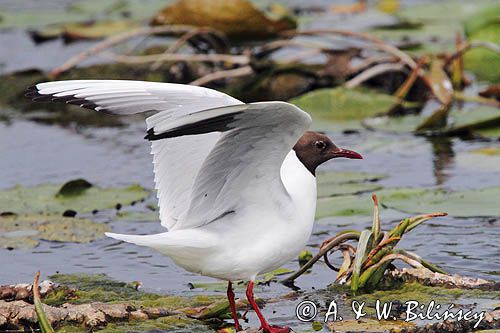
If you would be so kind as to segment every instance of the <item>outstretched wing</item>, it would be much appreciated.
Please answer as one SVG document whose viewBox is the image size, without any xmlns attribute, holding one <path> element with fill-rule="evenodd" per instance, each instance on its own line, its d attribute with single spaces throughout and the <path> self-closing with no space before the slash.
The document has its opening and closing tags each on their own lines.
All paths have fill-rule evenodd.
<svg viewBox="0 0 500 333">
<path fill-rule="evenodd" d="M 310 126 L 311 120 L 309 115 L 294 105 L 283 102 L 264 102 L 223 107 L 189 114 L 171 123 L 160 132 L 156 131 L 147 136 L 151 140 L 160 140 L 164 138 L 179 138 L 194 134 L 203 135 L 207 133 L 218 132 L 222 134 L 202 165 L 193 184 L 189 208 L 174 227 L 175 230 L 193 228 L 207 224 L 227 214 L 237 211 L 244 205 L 255 203 L 261 205 L 288 195 L 281 181 L 280 172 L 281 166 L 286 156 L 304 132 Z"/>
<path fill-rule="evenodd" d="M 189 114 L 206 109 L 230 105 L 244 104 L 226 94 L 205 88 L 178 84 L 137 81 L 111 80 L 70 80 L 39 83 L 28 91 L 27 96 L 39 101 L 57 101 L 73 104 L 100 112 L 122 115 L 128 115 L 150 111 L 157 112 L 146 120 L 148 132 L 148 136 L 160 133 L 178 120 Z M 203 162 L 216 143 L 220 136 L 221 132 L 213 132 L 203 134 L 168 138 L 152 141 L 152 150 L 155 175 L 155 185 L 159 202 L 161 224 L 170 229 L 174 228 L 180 216 L 187 211 L 194 182 Z"/>
</svg>

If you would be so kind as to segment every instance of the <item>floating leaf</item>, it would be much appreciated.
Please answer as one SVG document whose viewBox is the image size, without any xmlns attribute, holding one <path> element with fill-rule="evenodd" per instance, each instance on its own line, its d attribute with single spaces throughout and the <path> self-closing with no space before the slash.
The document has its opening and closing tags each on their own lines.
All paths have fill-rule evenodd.
<svg viewBox="0 0 500 333">
<path fill-rule="evenodd" d="M 490 137 L 500 137 L 500 113 L 498 109 L 493 107 L 481 105 L 473 108 L 469 106 L 462 109 L 452 108 L 449 112 L 444 109 L 439 109 L 439 117 L 443 113 L 447 113 L 446 127 L 433 129 L 434 132 L 450 135 L 462 134 L 470 132 L 478 135 Z M 426 119 L 420 115 L 408 115 L 406 116 L 382 117 L 368 118 L 363 121 L 363 125 L 367 128 L 392 132 L 412 132 L 423 126 Z"/>
<path fill-rule="evenodd" d="M 372 183 L 356 183 L 326 184 L 318 183 L 318 197 L 328 197 L 333 196 L 354 194 L 358 194 L 366 192 L 373 192 L 381 189 L 382 186 Z"/>
<path fill-rule="evenodd" d="M 296 28 L 296 21 L 289 16 L 273 18 L 255 7 L 250 1 L 244 0 L 238 0 L 230 1 L 218 0 L 209 2 L 201 0 L 180 0 L 175 3 L 161 10 L 151 21 L 151 25 L 160 25 L 179 24 L 196 26 L 201 27 L 210 27 L 223 33 L 231 39 L 242 40 L 262 39 L 276 36 L 279 32 Z"/>
<path fill-rule="evenodd" d="M 354 172 L 349 172 L 331 171 L 329 172 L 318 172 L 316 176 L 318 184 L 327 184 L 336 183 L 334 184 L 349 183 L 374 182 L 382 179 L 388 176 L 383 174 L 370 173 Z"/>
<path fill-rule="evenodd" d="M 321 120 L 330 121 L 349 121 L 358 120 L 384 113 L 399 100 L 395 97 L 365 89 L 350 89 L 339 87 L 337 88 L 321 89 L 310 92 L 298 97 L 291 99 L 289 102 L 295 104 L 308 112 L 312 114 L 313 118 L 318 116 Z"/>
<path fill-rule="evenodd" d="M 60 186 L 54 185 L 40 185 L 32 188 L 17 186 L 11 189 L 0 191 L 0 212 L 13 212 L 19 214 L 31 214 L 35 213 L 54 214 L 61 214 L 67 210 L 73 210 L 79 213 L 90 212 L 96 209 L 98 210 L 114 208 L 117 204 L 126 205 L 145 198 L 149 193 L 141 187 L 137 185 L 133 185 L 125 188 L 105 188 L 91 187 L 79 192 L 81 194 L 65 195 L 57 195 L 60 191 Z M 81 190 L 83 186 L 77 186 Z"/>
<path fill-rule="evenodd" d="M 489 188 L 454 192 L 450 192 L 440 189 L 422 189 L 410 188 L 383 190 L 379 193 L 381 197 L 381 202 L 386 206 L 406 212 L 411 213 L 422 213 L 428 211 L 441 211 L 449 213 L 449 215 L 459 217 L 488 216 L 496 216 L 500 215 L 500 207 L 497 200 L 500 196 L 500 187 L 491 187 Z"/>
<path fill-rule="evenodd" d="M 317 219 L 330 216 L 334 216 L 338 217 L 343 216 L 370 216 L 372 213 L 372 205 L 368 195 L 359 196 L 351 195 L 347 195 L 345 196 L 340 196 L 328 198 L 321 198 L 317 200 L 316 217 Z"/>
<path fill-rule="evenodd" d="M 500 5 L 496 5 L 487 7 L 467 19 L 465 23 L 466 31 L 467 35 L 471 41 L 478 40 L 492 42 L 500 45 Z M 496 83 L 500 83 L 500 54 L 486 49 L 473 49 L 465 54 L 464 59 L 465 68 L 474 72 L 480 79 Z"/>
<path fill-rule="evenodd" d="M 0 243 L 3 248 L 26 248 L 38 246 L 38 240 L 42 240 L 62 242 L 68 242 L 87 243 L 97 238 L 103 237 L 105 232 L 110 230 L 108 226 L 85 219 L 75 218 L 69 218 L 58 216 L 32 215 L 22 216 L 11 215 L 7 216 L 0 216 Z"/>
</svg>

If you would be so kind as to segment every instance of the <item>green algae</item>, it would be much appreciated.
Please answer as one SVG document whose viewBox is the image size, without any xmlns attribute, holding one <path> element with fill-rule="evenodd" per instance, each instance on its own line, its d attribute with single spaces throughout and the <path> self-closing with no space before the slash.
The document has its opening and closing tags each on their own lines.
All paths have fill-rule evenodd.
<svg viewBox="0 0 500 333">
<path fill-rule="evenodd" d="M 44 300 L 47 304 L 58 305 L 62 302 L 67 302 L 75 304 L 82 304 L 92 302 L 111 302 L 116 303 L 125 301 L 137 307 L 151 307 L 173 309 L 206 306 L 210 305 L 217 301 L 224 299 L 219 296 L 203 295 L 197 295 L 188 297 L 161 295 L 139 291 L 136 283 L 129 283 L 112 280 L 104 274 L 98 274 L 90 275 L 81 273 L 79 274 L 56 274 L 49 277 L 55 282 L 61 285 L 65 288 L 70 288 L 74 291 L 68 294 L 68 297 L 64 298 L 64 288 L 50 293 L 45 296 Z"/>
<path fill-rule="evenodd" d="M 5 216 L 0 216 L 0 241 L 1 247 L 10 249 L 19 248 L 29 248 L 37 246 L 40 240 L 63 242 L 87 243 L 97 238 L 103 237 L 105 232 L 110 230 L 108 226 L 85 219 L 48 215 L 9 215 Z"/>
<path fill-rule="evenodd" d="M 109 323 L 104 329 L 99 331 L 103 333 L 112 333 L 135 332 L 147 332 L 161 330 L 169 332 L 175 332 L 180 333 L 184 332 L 188 333 L 193 332 L 212 332 L 214 331 L 199 321 L 183 315 L 175 315 L 173 316 L 163 317 L 152 320 L 140 321 L 132 321 L 121 323 Z"/>
<path fill-rule="evenodd" d="M 90 212 L 94 210 L 110 209 L 115 207 L 117 204 L 124 205 L 128 205 L 136 201 L 146 198 L 150 193 L 138 185 L 133 185 L 122 188 L 100 188 L 93 186 L 78 190 L 70 195 L 60 195 L 61 189 L 68 185 L 59 185 L 45 184 L 32 187 L 17 186 L 13 188 L 5 190 L 0 190 L 0 212 L 13 212 L 19 214 L 61 214 L 68 210 L 73 210 L 79 213 Z"/>
</svg>

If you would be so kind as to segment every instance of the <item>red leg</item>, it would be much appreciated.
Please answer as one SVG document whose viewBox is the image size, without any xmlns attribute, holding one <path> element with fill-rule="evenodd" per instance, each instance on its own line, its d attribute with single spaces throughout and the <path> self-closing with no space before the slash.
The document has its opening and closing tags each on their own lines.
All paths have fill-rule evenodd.
<svg viewBox="0 0 500 333">
<path fill-rule="evenodd" d="M 242 329 L 239 323 L 236 310 L 235 301 L 235 296 L 232 287 L 232 285 L 231 281 L 228 281 L 227 295 L 231 309 L 232 314 L 234 321 L 235 328 L 236 332 L 242 331 Z"/>
<path fill-rule="evenodd" d="M 290 328 L 287 327 L 271 326 L 269 324 L 263 316 L 257 304 L 254 299 L 253 292 L 254 281 L 250 281 L 247 288 L 246 293 L 247 298 L 251 306 L 256 313 L 261 323 L 261 327 L 260 327 L 264 332 L 269 333 L 286 333 L 290 332 Z"/>
</svg>

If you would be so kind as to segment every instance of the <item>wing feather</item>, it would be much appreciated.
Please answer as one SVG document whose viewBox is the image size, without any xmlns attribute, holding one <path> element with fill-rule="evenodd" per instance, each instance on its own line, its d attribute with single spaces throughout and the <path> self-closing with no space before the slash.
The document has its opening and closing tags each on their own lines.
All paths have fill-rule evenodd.
<svg viewBox="0 0 500 333">
<path fill-rule="evenodd" d="M 150 111 L 157 112 L 146 119 L 147 129 L 155 132 L 170 128 L 172 124 L 180 122 L 176 120 L 201 110 L 243 103 L 225 94 L 206 88 L 178 84 L 115 80 L 71 80 L 40 83 L 30 89 L 27 95 L 35 100 L 56 101 L 72 104 L 102 112 L 121 115 L 126 115 Z M 161 224 L 170 229 L 173 228 L 177 222 L 187 211 L 194 181 L 204 160 L 220 137 L 220 133 L 215 132 L 199 135 L 165 139 L 152 142 L 152 149 L 155 177 L 155 185 L 159 202 Z"/>
</svg>

